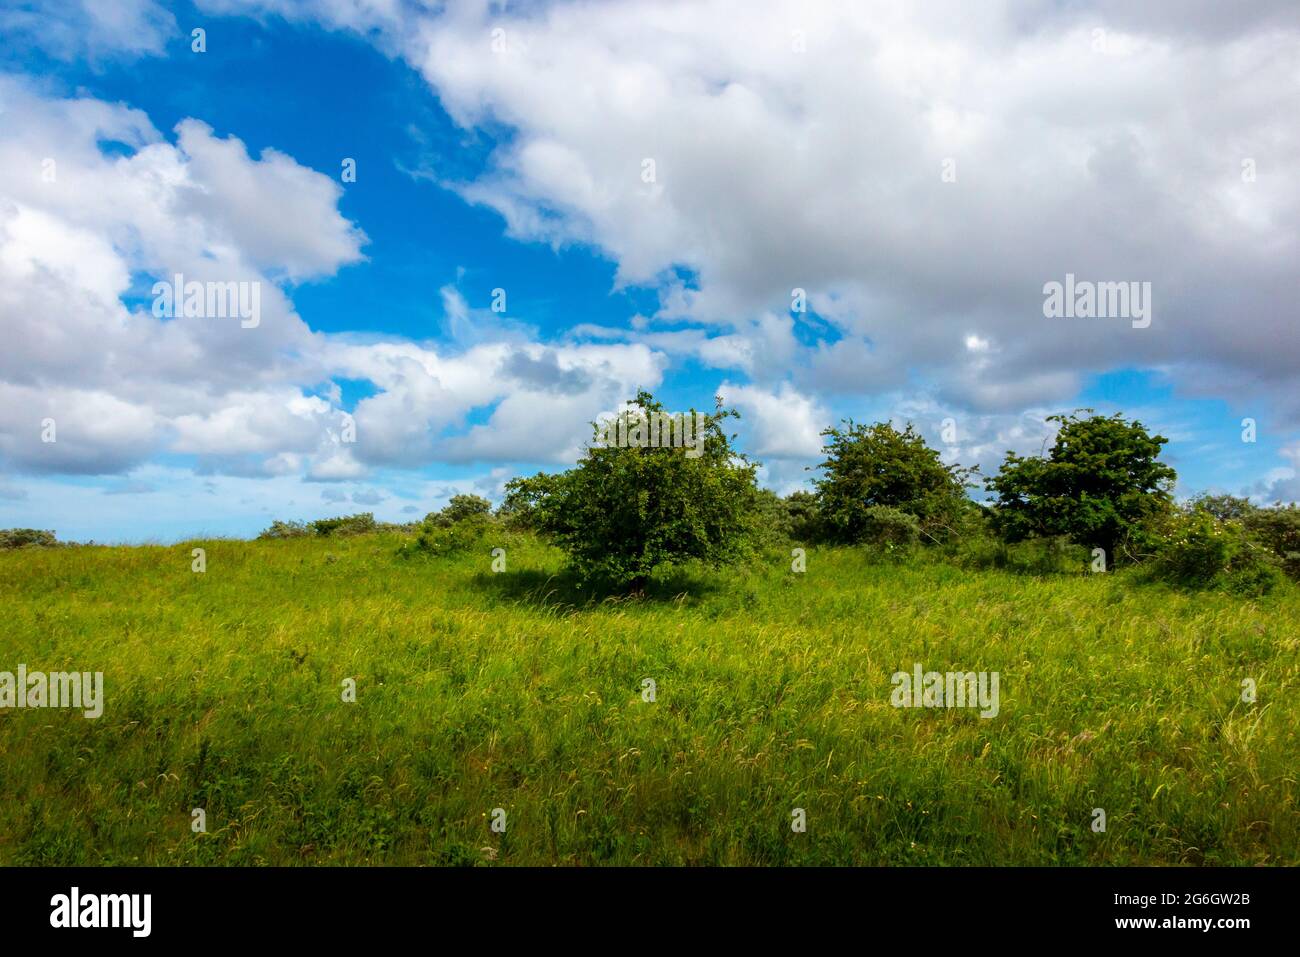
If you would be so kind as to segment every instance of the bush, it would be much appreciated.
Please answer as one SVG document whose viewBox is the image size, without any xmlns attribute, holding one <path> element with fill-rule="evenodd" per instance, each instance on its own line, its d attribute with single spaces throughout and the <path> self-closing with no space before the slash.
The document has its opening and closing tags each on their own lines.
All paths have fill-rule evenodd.
<svg viewBox="0 0 1300 957">
<path fill-rule="evenodd" d="M 1081 573 L 1090 569 L 1091 555 L 1086 548 L 1073 544 L 1067 536 L 1037 537 L 1014 543 L 1007 543 L 989 535 L 979 535 L 953 542 L 948 550 L 949 559 L 958 566 L 975 570 L 1002 569 L 1025 574 L 1038 575 Z"/>
<path fill-rule="evenodd" d="M 26 547 L 51 547 L 59 544 L 53 531 L 21 528 L 0 529 L 0 549 L 10 549 Z"/>
<path fill-rule="evenodd" d="M 647 584 L 653 572 L 696 560 L 715 566 L 735 562 L 750 552 L 757 541 L 763 506 L 754 480 L 755 467 L 733 448 L 721 424 L 736 412 L 718 407 L 714 413 L 682 417 L 692 423 L 691 446 L 646 441 L 645 422 L 662 421 L 663 406 L 642 390 L 635 399 L 636 410 L 622 434 L 639 438 L 623 446 L 602 444 L 598 424 L 594 430 L 594 441 L 576 467 L 560 475 L 528 480 L 510 490 L 514 501 L 531 509 L 533 523 L 567 553 L 570 567 L 581 581 L 598 583 L 637 592 Z"/>
<path fill-rule="evenodd" d="M 542 505 L 557 489 L 562 477 L 538 472 L 535 476 L 514 478 L 506 483 L 504 499 L 497 512 L 497 517 L 502 520 L 508 529 L 540 531 Z"/>
<path fill-rule="evenodd" d="M 920 521 L 920 531 L 923 542 L 945 545 L 967 540 L 989 538 L 994 534 L 990 522 L 991 510 L 966 496 L 932 496 Z"/>
<path fill-rule="evenodd" d="M 1220 521 L 1242 520 L 1259 510 L 1247 499 L 1224 494 L 1214 495 L 1204 493 L 1197 496 L 1189 503 L 1190 507 L 1207 512 Z"/>
<path fill-rule="evenodd" d="M 791 524 L 784 502 L 777 494 L 769 489 L 755 489 L 755 508 L 757 517 L 755 543 L 763 547 L 784 546 L 792 541 Z"/>
<path fill-rule="evenodd" d="M 923 525 L 932 522 L 936 533 L 928 536 L 939 541 L 949 523 L 944 520 L 960 511 L 973 470 L 943 463 L 938 452 L 928 446 L 910 424 L 901 432 L 886 422 L 864 427 L 846 419 L 843 429 L 830 428 L 821 433 L 828 437 L 823 449 L 828 458 L 819 465 L 823 475 L 815 480 L 820 513 L 828 539 L 849 544 L 866 541 L 869 508 L 884 506 L 916 516 Z"/>
<path fill-rule="evenodd" d="M 463 553 L 480 545 L 493 525 L 485 513 L 468 514 L 455 521 L 442 522 L 440 513 L 431 513 L 423 523 L 415 541 L 402 546 L 402 554 L 409 554 L 413 551 L 436 557 Z"/>
<path fill-rule="evenodd" d="M 404 544 L 400 550 L 401 554 L 421 553 L 438 557 L 466 552 L 480 545 L 495 523 L 491 517 L 491 504 L 487 499 L 472 495 L 455 495 L 441 511 L 429 513 L 419 527 L 416 540 L 412 543 Z"/>
<path fill-rule="evenodd" d="M 1128 422 L 1119 415 L 1081 417 L 1077 414 L 1048 416 L 1048 421 L 1060 423 L 1054 444 L 1047 457 L 1021 457 L 1009 451 L 998 475 L 987 480 L 987 489 L 998 494 L 994 515 L 995 525 L 1006 541 L 1015 542 L 1030 538 L 1064 535 L 1086 548 L 1102 547 L 1110 564 L 1146 547 L 1141 537 L 1147 525 L 1170 511 L 1170 492 L 1176 478 L 1174 470 L 1157 459 L 1168 439 L 1149 433 L 1139 421 Z"/>
<path fill-rule="evenodd" d="M 1300 581 L 1300 508 L 1293 505 L 1254 509 L 1244 516 L 1243 523 L 1248 532 L 1262 545 L 1270 550 L 1279 561 L 1283 570 L 1292 579 Z"/>
<path fill-rule="evenodd" d="M 486 499 L 476 495 L 459 494 L 452 497 L 447 505 L 439 513 L 432 513 L 426 517 L 426 521 L 433 520 L 436 524 L 447 527 L 464 520 L 480 517 L 487 518 L 491 511 L 491 503 Z"/>
<path fill-rule="evenodd" d="M 266 540 L 295 538 L 313 535 L 315 531 L 303 522 L 274 520 L 270 526 L 258 535 L 258 539 Z"/>
<path fill-rule="evenodd" d="M 889 506 L 877 505 L 866 508 L 861 514 L 859 542 L 864 545 L 887 552 L 910 549 L 920 542 L 920 521 L 917 516 Z"/>
<path fill-rule="evenodd" d="M 785 523 L 790 539 L 797 542 L 815 542 L 821 540 L 824 534 L 823 525 L 817 496 L 811 492 L 795 491 L 782 500 L 785 513 Z"/>
<path fill-rule="evenodd" d="M 1268 549 L 1253 541 L 1242 523 L 1217 520 L 1210 512 L 1193 507 L 1174 515 L 1166 524 L 1156 544 L 1155 555 L 1148 565 L 1150 577 L 1188 589 L 1220 589 L 1246 595 L 1266 594 L 1282 580 L 1277 559 Z"/>
<path fill-rule="evenodd" d="M 353 515 L 319 520 L 310 523 L 310 527 L 316 535 L 324 537 L 356 535 L 376 531 L 377 527 L 373 513 L 361 513 Z"/>
</svg>

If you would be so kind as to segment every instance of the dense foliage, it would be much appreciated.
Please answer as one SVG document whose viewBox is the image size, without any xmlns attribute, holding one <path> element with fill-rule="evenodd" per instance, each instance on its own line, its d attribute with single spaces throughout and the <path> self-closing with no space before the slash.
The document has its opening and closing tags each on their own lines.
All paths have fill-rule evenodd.
<svg viewBox="0 0 1300 957">
<path fill-rule="evenodd" d="M 626 448 L 601 441 L 602 430 L 573 470 L 509 480 L 499 509 L 480 495 L 460 494 L 419 523 L 399 525 L 377 522 L 371 512 L 311 521 L 274 521 L 260 539 L 333 538 L 383 531 L 405 533 L 401 554 L 441 557 L 479 551 L 485 557 L 520 533 L 537 532 L 565 552 L 579 583 L 641 592 L 655 573 L 696 561 L 712 566 L 732 563 L 759 550 L 841 544 L 866 548 L 872 556 L 905 557 L 924 553 L 962 567 L 1007 569 L 1040 575 L 1108 571 L 1117 563 L 1142 566 L 1141 578 L 1187 589 L 1217 589 L 1248 595 L 1266 594 L 1287 577 L 1300 581 L 1300 506 L 1263 508 L 1232 494 L 1203 494 L 1177 507 L 1170 496 L 1176 473 L 1158 458 L 1167 439 L 1119 415 L 1055 415 L 1059 431 L 1048 454 L 1024 457 L 1009 451 L 997 475 L 985 481 L 995 499 L 979 505 L 966 495 L 974 469 L 944 463 L 912 425 L 844 423 L 821 433 L 827 438 L 814 492 L 798 490 L 784 497 L 756 486 L 755 465 L 734 448 L 722 425 L 737 414 L 718 405 L 712 414 L 698 416 L 699 445 L 632 441 Z M 58 545 L 53 532 L 30 529 L 0 530 L 0 548 Z M 644 390 L 630 406 L 631 433 L 665 409 Z"/>
<path fill-rule="evenodd" d="M 887 422 L 864 426 L 847 419 L 843 428 L 830 428 L 821 433 L 829 438 L 822 451 L 828 458 L 819 466 L 823 473 L 815 480 L 824 532 L 829 540 L 842 543 L 862 542 L 877 524 L 871 517 L 871 508 L 883 506 L 916 516 L 919 531 L 932 541 L 940 541 L 952 533 L 953 526 L 969 508 L 966 498 L 967 480 L 975 470 L 942 463 L 939 452 L 929 447 L 910 423 L 900 432 Z"/>
<path fill-rule="evenodd" d="M 716 566 L 737 560 L 750 550 L 759 529 L 760 500 L 752 464 L 735 450 L 722 424 L 738 414 L 718 404 L 713 413 L 694 414 L 699 455 L 688 455 L 688 449 L 665 444 L 620 447 L 593 442 L 575 468 L 558 475 L 516 480 L 507 486 L 506 513 L 542 531 L 567 553 L 572 570 L 584 581 L 600 581 L 638 591 L 655 571 L 693 560 Z M 637 395 L 631 415 L 634 422 L 666 410 L 644 389 Z"/>
<path fill-rule="evenodd" d="M 1133 554 L 1127 546 L 1140 547 L 1146 525 L 1169 509 L 1175 471 L 1157 459 L 1168 439 L 1150 434 L 1140 422 L 1125 420 L 1121 415 L 1082 417 L 1077 413 L 1047 417 L 1061 425 L 1049 455 L 1022 457 L 1009 452 L 998 474 L 987 481 L 987 488 L 997 494 L 994 523 L 1006 541 L 1019 541 L 1030 537 L 1063 535 L 1080 545 L 1103 548 L 1108 562 L 1120 561 Z"/>
<path fill-rule="evenodd" d="M 429 513 L 421 524 L 413 548 L 404 550 L 427 553 L 436 557 L 466 552 L 482 544 L 493 523 L 491 516 L 491 504 L 487 499 L 474 495 L 459 494 L 452 497 L 447 505 L 441 511 Z"/>
<path fill-rule="evenodd" d="M 0 529 L 0 549 L 7 549 L 27 547 L 50 547 L 59 544 L 53 531 L 23 528 L 13 528 L 11 529 Z"/>
</svg>

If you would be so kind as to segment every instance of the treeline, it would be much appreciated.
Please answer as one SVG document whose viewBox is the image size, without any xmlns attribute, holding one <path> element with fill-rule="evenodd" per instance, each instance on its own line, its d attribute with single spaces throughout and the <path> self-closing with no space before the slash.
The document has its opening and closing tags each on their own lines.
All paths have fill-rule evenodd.
<svg viewBox="0 0 1300 957">
<path fill-rule="evenodd" d="M 879 557 L 928 555 L 971 567 L 1016 567 L 1038 572 L 1139 568 L 1141 576 L 1191 588 L 1219 588 L 1243 594 L 1265 594 L 1287 578 L 1300 579 L 1300 510 L 1293 505 L 1262 509 L 1233 496 L 1203 496 L 1180 505 L 1171 496 L 1177 474 L 1159 458 L 1167 439 L 1118 414 L 1104 417 L 1086 409 L 1050 418 L 1059 425 L 1053 447 L 1040 457 L 1008 453 L 996 476 L 980 477 L 977 469 L 947 464 L 911 425 L 843 423 L 825 431 L 824 459 L 817 468 L 813 490 L 782 497 L 756 486 L 756 465 L 734 447 L 723 425 L 738 414 L 719 405 L 703 416 L 703 455 L 688 458 L 681 448 L 644 445 L 618 449 L 594 444 L 572 470 L 511 480 L 494 515 L 486 498 L 458 495 L 446 509 L 427 517 L 406 553 L 447 554 L 475 547 L 493 527 L 537 531 L 564 550 L 577 577 L 637 591 L 655 571 L 690 561 L 726 566 L 772 544 L 858 546 Z M 665 410 L 644 390 L 633 403 L 643 417 Z M 969 492 L 982 484 L 989 501 L 975 502 Z"/>
<path fill-rule="evenodd" d="M 996 475 L 981 477 L 976 469 L 946 463 L 910 424 L 900 431 L 887 422 L 864 425 L 848 420 L 823 432 L 825 458 L 816 469 L 812 490 L 781 497 L 756 485 L 756 464 L 736 448 L 724 425 L 739 414 L 716 403 L 713 413 L 699 414 L 695 447 L 635 441 L 624 448 L 594 441 L 569 471 L 512 479 L 499 508 L 480 496 L 460 495 L 421 522 L 402 525 L 376 522 L 371 512 L 307 522 L 274 522 L 259 538 L 334 537 L 389 530 L 411 533 L 402 556 L 446 556 L 481 547 L 504 533 L 526 530 L 547 538 L 565 552 L 571 569 L 581 581 L 637 592 L 656 573 L 690 561 L 719 567 L 744 560 L 763 548 L 847 545 L 881 558 L 928 556 L 970 567 L 1009 567 L 1042 572 L 1136 568 L 1141 576 L 1189 588 L 1219 588 L 1243 594 L 1264 594 L 1288 578 L 1300 580 L 1300 510 L 1294 505 L 1259 508 L 1243 497 L 1205 495 L 1179 505 L 1172 497 L 1176 474 L 1159 456 L 1168 440 L 1119 414 L 1103 416 L 1086 409 L 1049 418 L 1059 425 L 1053 446 L 1039 457 L 1007 454 Z M 56 544 L 52 532 L 15 529 L 0 531 L 2 548 Z M 632 406 L 643 419 L 665 411 L 649 392 L 640 391 Z M 990 498 L 978 503 L 969 493 L 982 485 Z"/>
</svg>

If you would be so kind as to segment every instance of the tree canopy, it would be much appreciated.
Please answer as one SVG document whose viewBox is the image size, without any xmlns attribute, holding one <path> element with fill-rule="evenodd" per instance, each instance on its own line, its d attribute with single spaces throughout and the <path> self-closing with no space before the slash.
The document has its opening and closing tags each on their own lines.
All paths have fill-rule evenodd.
<svg viewBox="0 0 1300 957">
<path fill-rule="evenodd" d="M 1140 422 L 1126 420 L 1123 416 L 1079 415 L 1093 410 L 1083 409 L 1070 414 L 1047 417 L 1061 425 L 1048 456 L 1022 457 L 1009 452 L 998 474 L 987 481 L 987 489 L 996 493 L 995 523 L 1007 541 L 1017 541 L 1033 536 L 1067 536 L 1079 545 L 1104 548 L 1109 560 L 1120 560 L 1120 546 L 1141 531 L 1142 524 L 1169 508 L 1176 474 L 1172 468 L 1157 460 L 1167 438 L 1150 434 Z"/>
</svg>

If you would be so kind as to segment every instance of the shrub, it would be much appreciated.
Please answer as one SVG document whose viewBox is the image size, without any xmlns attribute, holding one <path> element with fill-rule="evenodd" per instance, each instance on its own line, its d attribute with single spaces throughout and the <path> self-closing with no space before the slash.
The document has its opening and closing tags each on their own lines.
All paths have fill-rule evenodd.
<svg viewBox="0 0 1300 957">
<path fill-rule="evenodd" d="M 550 495 L 555 494 L 562 477 L 538 472 L 535 476 L 514 478 L 506 483 L 504 499 L 496 514 L 509 529 L 540 531 L 540 508 Z"/>
<path fill-rule="evenodd" d="M 1220 521 L 1242 520 L 1259 510 L 1247 499 L 1224 494 L 1216 495 L 1205 493 L 1195 497 L 1189 504 L 1193 508 L 1207 512 Z"/>
<path fill-rule="evenodd" d="M 870 547 L 890 552 L 900 549 L 909 549 L 918 544 L 920 537 L 920 522 L 917 516 L 889 506 L 877 505 L 866 508 L 862 514 L 859 542 Z"/>
<path fill-rule="evenodd" d="M 785 522 L 790 540 L 800 542 L 817 542 L 825 535 L 817 496 L 811 492 L 795 491 L 782 500 L 785 513 Z"/>
<path fill-rule="evenodd" d="M 318 520 L 309 524 L 316 535 L 325 537 L 332 536 L 344 536 L 360 534 L 376 531 L 377 527 L 373 513 L 361 513 L 353 515 Z"/>
<path fill-rule="evenodd" d="M 643 588 L 654 571 L 697 559 L 713 566 L 734 562 L 749 552 L 757 541 L 762 509 L 752 465 L 733 448 L 721 424 L 736 413 L 718 404 L 715 413 L 689 416 L 695 430 L 691 446 L 635 442 L 622 447 L 600 443 L 600 425 L 594 427 L 594 441 L 576 467 L 560 475 L 530 480 L 513 488 L 514 500 L 529 507 L 536 527 L 548 535 L 567 553 L 569 564 L 580 580 L 603 583 L 635 592 Z M 638 408 L 624 434 L 645 437 L 644 423 L 652 416 L 664 414 L 663 406 L 643 389 L 634 402 Z"/>
<path fill-rule="evenodd" d="M 1170 492 L 1176 477 L 1173 469 L 1156 460 L 1167 438 L 1149 434 L 1140 422 L 1128 422 L 1118 415 L 1081 417 L 1077 413 L 1047 417 L 1061 426 L 1048 457 L 1021 457 L 1009 451 L 998 475 L 987 481 L 987 488 L 998 495 L 994 516 L 995 526 L 1007 542 L 1065 535 L 1080 546 L 1104 548 L 1109 564 L 1122 559 L 1121 544 L 1133 549 L 1143 548 L 1140 538 L 1148 522 L 1170 510 Z"/>
<path fill-rule="evenodd" d="M 820 514 L 828 538 L 847 544 L 864 541 L 869 522 L 867 510 L 883 505 L 916 516 L 923 526 L 934 518 L 932 538 L 942 540 L 947 523 L 942 519 L 960 509 L 972 470 L 942 463 L 938 452 L 928 446 L 910 424 L 901 433 L 887 422 L 864 427 L 845 419 L 845 429 L 830 428 L 821 433 L 829 438 L 823 449 L 828 458 L 819 465 L 823 475 L 815 481 Z"/>
<path fill-rule="evenodd" d="M 416 542 L 404 544 L 400 550 L 403 555 L 418 552 L 433 556 L 443 556 L 462 553 L 480 545 L 494 524 L 491 515 L 491 504 L 487 499 L 472 495 L 455 495 L 441 511 L 429 513 L 419 527 Z"/>
<path fill-rule="evenodd" d="M 468 514 L 456 521 L 446 522 L 440 520 L 440 513 L 431 513 L 423 523 L 415 541 L 402 546 L 401 552 L 406 555 L 413 551 L 437 557 L 463 553 L 474 548 L 482 543 L 492 525 L 487 515 L 482 513 Z"/>
<path fill-rule="evenodd" d="M 1074 544 L 1065 536 L 1031 538 L 1015 543 L 1007 543 L 987 534 L 954 541 L 948 550 L 949 560 L 961 567 L 978 570 L 994 568 L 1035 575 L 1081 573 L 1090 567 L 1091 556 L 1087 549 Z"/>
<path fill-rule="evenodd" d="M 1300 581 L 1300 508 L 1293 505 L 1254 509 L 1245 515 L 1243 523 L 1250 534 L 1279 560 L 1284 571 L 1291 578 Z"/>
<path fill-rule="evenodd" d="M 439 513 L 432 513 L 426 517 L 426 521 L 431 519 L 441 526 L 446 527 L 467 519 L 481 517 L 485 518 L 491 513 L 491 503 L 485 498 L 475 495 L 459 494 L 452 497 L 447 505 Z"/>
<path fill-rule="evenodd" d="M 791 522 L 783 500 L 774 492 L 769 489 L 755 489 L 755 507 L 757 515 L 755 543 L 764 547 L 782 546 L 792 541 Z"/>
<path fill-rule="evenodd" d="M 315 533 L 305 522 L 274 520 L 270 526 L 258 535 L 259 539 L 267 540 L 274 539 L 285 539 L 309 536 Z"/>
<path fill-rule="evenodd" d="M 1277 558 L 1266 548 L 1253 541 L 1241 523 L 1220 521 L 1207 511 L 1193 507 L 1175 514 L 1166 524 L 1156 545 L 1154 558 L 1149 562 L 1149 576 L 1188 589 L 1220 589 L 1247 595 L 1258 595 L 1271 591 L 1281 579 Z"/>
<path fill-rule="evenodd" d="M 53 531 L 22 528 L 0 529 L 0 549 L 10 549 L 26 547 L 51 547 L 59 544 Z"/>
</svg>

